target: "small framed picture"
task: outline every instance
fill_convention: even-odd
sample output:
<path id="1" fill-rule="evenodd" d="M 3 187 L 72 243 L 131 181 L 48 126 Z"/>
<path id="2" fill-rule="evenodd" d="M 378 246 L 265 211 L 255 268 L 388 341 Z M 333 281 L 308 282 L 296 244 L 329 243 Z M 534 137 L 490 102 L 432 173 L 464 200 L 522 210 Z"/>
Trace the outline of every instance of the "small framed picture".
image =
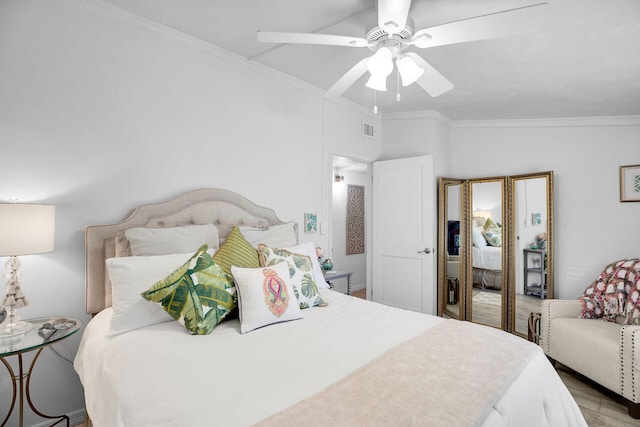
<path id="1" fill-rule="evenodd" d="M 304 231 L 307 233 L 313 233 L 317 232 L 317 215 L 313 213 L 305 213 L 304 216 Z"/>
<path id="2" fill-rule="evenodd" d="M 620 166 L 620 202 L 640 202 L 640 165 Z"/>
<path id="3" fill-rule="evenodd" d="M 541 225 L 542 221 L 542 218 L 541 213 L 532 213 L 532 225 Z"/>

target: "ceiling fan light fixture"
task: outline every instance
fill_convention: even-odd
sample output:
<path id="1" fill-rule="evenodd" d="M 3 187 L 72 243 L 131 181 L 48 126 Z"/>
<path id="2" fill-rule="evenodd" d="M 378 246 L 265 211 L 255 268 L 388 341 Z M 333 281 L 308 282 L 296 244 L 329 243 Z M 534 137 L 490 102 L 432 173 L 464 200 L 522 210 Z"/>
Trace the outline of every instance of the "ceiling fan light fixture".
<path id="1" fill-rule="evenodd" d="M 376 52 L 369 60 L 367 64 L 367 68 L 372 75 L 378 75 L 386 77 L 392 72 L 393 68 L 392 53 L 390 49 L 386 47 L 380 47 Z"/>
<path id="2" fill-rule="evenodd" d="M 371 74 L 370 78 L 369 79 L 365 85 L 366 86 L 377 91 L 386 91 L 386 85 L 387 75 L 377 74 Z"/>
<path id="3" fill-rule="evenodd" d="M 421 77 L 424 73 L 424 69 L 420 68 L 413 60 L 413 59 L 408 56 L 403 55 L 397 59 L 397 65 L 398 71 L 402 79 L 402 85 L 407 86 L 413 83 Z"/>

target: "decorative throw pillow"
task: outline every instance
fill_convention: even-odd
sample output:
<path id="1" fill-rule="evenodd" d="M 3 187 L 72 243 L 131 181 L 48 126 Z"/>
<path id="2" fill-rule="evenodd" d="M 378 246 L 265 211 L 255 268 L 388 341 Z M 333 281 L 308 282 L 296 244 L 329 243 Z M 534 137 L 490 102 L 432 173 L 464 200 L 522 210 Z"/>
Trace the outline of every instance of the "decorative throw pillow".
<path id="1" fill-rule="evenodd" d="M 489 245 L 496 247 L 502 247 L 502 235 L 501 230 L 497 227 L 493 227 L 489 229 L 485 229 L 482 233 L 483 237 L 485 238 Z"/>
<path id="2" fill-rule="evenodd" d="M 588 287 L 580 298 L 582 305 L 581 318 L 602 318 L 609 321 L 615 321 L 618 316 L 624 316 L 624 324 L 640 325 L 640 259 L 625 259 L 609 264 L 595 281 Z"/>
<path id="3" fill-rule="evenodd" d="M 203 335 L 209 334 L 231 311 L 236 305 L 236 291 L 233 279 L 220 268 L 206 252 L 208 248 L 206 244 L 199 248 L 197 252 L 181 266 L 163 279 L 156 282 L 146 291 L 141 294 L 145 299 L 162 304 L 163 309 L 173 318 L 185 326 L 192 334 Z"/>
<path id="4" fill-rule="evenodd" d="M 499 227 L 490 219 L 492 218 L 487 218 L 485 223 L 483 227 L 484 227 L 485 230 L 490 230 L 488 229 Z"/>
<path id="5" fill-rule="evenodd" d="M 192 255 L 192 253 L 155 256 L 137 256 L 106 259 L 106 264 L 112 287 L 112 300 L 113 314 L 107 336 L 112 336 L 140 328 L 172 320 L 167 313 L 140 297 L 140 293 L 144 291 L 152 284 L 174 271 L 176 267 L 184 263 Z"/>
<path id="6" fill-rule="evenodd" d="M 308 242 L 293 246 L 281 248 L 290 252 L 308 256 L 310 257 L 312 264 L 312 268 L 314 279 L 319 289 L 330 289 L 329 284 L 325 280 L 321 266 L 317 257 L 316 248 L 314 242 Z"/>
<path id="7" fill-rule="evenodd" d="M 249 332 L 258 328 L 276 323 L 299 319 L 303 317 L 294 295 L 287 263 L 281 263 L 269 267 L 249 268 L 231 267 L 232 274 L 238 289 L 238 299 L 241 333 Z"/>
<path id="8" fill-rule="evenodd" d="M 311 259 L 307 256 L 293 253 L 283 249 L 273 248 L 260 244 L 258 249 L 260 260 L 262 266 L 271 266 L 282 262 L 286 262 L 289 269 L 289 273 L 292 280 L 293 289 L 297 300 L 301 309 L 305 309 L 311 307 L 324 305 L 325 303 L 319 293 L 318 288 L 313 276 Z"/>
<path id="9" fill-rule="evenodd" d="M 212 258 L 222 269 L 226 273 L 231 275 L 231 266 L 234 265 L 240 267 L 260 267 L 260 262 L 257 250 L 244 238 L 239 228 L 236 225 L 229 234 L 226 240 Z"/>
<path id="10" fill-rule="evenodd" d="M 135 227 L 124 230 L 124 234 L 129 243 L 132 256 L 142 256 L 159 255 L 183 253 L 192 253 L 204 243 L 207 243 L 209 248 L 215 249 L 219 247 L 219 237 L 217 228 L 211 224 L 193 225 L 176 227 L 160 228 Z"/>

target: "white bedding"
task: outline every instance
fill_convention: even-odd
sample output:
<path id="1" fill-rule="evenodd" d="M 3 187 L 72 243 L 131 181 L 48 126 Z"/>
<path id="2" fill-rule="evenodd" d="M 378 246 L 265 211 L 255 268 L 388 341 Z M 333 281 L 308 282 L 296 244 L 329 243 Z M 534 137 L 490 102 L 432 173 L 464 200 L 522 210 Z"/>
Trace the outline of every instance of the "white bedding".
<path id="1" fill-rule="evenodd" d="M 437 317 L 393 308 L 340 294 L 330 290 L 322 290 L 322 295 L 329 306 L 303 310 L 304 319 L 270 326 L 240 335 L 238 320 L 223 321 L 210 335 L 192 336 L 177 322 L 166 322 L 116 336 L 105 338 L 113 311 L 109 308 L 102 311 L 87 324 L 75 362 L 75 367 L 85 388 L 87 411 L 95 426 L 243 426 L 253 424 L 288 407 L 299 400 L 312 396 L 396 345 L 412 338 L 443 320 Z M 577 405 L 542 352 L 538 352 L 493 407 L 482 426 L 586 426 Z M 458 401 L 464 407 L 464 396 L 450 396 Z M 304 420 L 304 425 L 312 425 L 314 420 Z"/>
<path id="2" fill-rule="evenodd" d="M 489 246 L 479 247 L 473 246 L 472 263 L 473 267 L 488 270 L 502 270 L 502 248 L 500 247 Z"/>

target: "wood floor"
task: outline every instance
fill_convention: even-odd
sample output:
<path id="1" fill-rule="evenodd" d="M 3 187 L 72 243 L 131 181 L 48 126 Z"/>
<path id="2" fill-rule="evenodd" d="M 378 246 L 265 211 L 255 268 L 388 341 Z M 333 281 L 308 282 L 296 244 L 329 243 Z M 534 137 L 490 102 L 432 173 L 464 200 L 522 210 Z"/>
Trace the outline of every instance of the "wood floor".
<path id="1" fill-rule="evenodd" d="M 640 420 L 635 420 L 628 415 L 627 408 L 619 397 L 583 376 L 560 364 L 557 364 L 557 370 L 563 382 L 578 404 L 589 427 L 640 427 Z M 523 307 L 528 307 L 521 311 L 540 311 L 533 308 L 539 307 L 540 302 L 539 298 L 531 298 L 522 301 Z M 366 290 L 352 291 L 352 296 L 366 298 Z M 520 322 L 526 322 L 524 315 Z M 491 315 L 487 310 L 487 316 Z"/>

